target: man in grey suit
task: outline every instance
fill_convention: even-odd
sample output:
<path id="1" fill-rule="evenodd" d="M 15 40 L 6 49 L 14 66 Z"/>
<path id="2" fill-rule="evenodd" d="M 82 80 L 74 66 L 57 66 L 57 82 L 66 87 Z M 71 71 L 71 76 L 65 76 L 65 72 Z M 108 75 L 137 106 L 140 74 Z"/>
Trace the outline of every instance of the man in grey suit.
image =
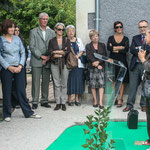
<path id="1" fill-rule="evenodd" d="M 55 32 L 47 26 L 48 21 L 49 17 L 48 14 L 43 12 L 39 14 L 39 27 L 37 27 L 31 30 L 30 32 L 30 36 L 29 45 L 31 52 L 31 57 L 32 75 L 32 109 L 37 109 L 38 105 L 40 89 L 40 80 L 42 74 L 41 93 L 41 106 L 49 108 L 51 107 L 48 103 L 48 95 L 50 76 L 50 66 L 48 52 L 48 46 L 49 40 L 55 37 Z"/>

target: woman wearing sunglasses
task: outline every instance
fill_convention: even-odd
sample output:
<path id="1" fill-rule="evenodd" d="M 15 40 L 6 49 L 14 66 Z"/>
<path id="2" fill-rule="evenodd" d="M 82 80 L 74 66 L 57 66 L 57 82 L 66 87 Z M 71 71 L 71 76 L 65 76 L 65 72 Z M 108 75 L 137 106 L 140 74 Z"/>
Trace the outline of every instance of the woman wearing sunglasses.
<path id="1" fill-rule="evenodd" d="M 70 53 L 70 42 L 68 38 L 63 37 L 63 33 L 65 29 L 65 25 L 62 23 L 57 23 L 55 26 L 56 37 L 50 40 L 49 44 L 49 48 L 51 64 L 51 69 L 53 77 L 54 83 L 54 90 L 55 88 L 54 94 L 56 102 L 56 108 L 55 106 L 54 110 L 59 110 L 62 106 L 62 110 L 65 111 L 66 111 L 66 107 L 65 105 L 67 98 L 67 87 L 68 71 L 66 67 L 66 57 L 68 53 L 69 51 Z"/>
<path id="2" fill-rule="evenodd" d="M 117 101 L 116 99 L 117 107 L 122 107 L 123 97 L 125 85 L 124 83 L 128 83 L 129 81 L 129 77 L 128 66 L 126 58 L 126 55 L 129 49 L 129 41 L 128 37 L 124 36 L 123 31 L 123 23 L 119 21 L 116 21 L 114 24 L 114 32 L 116 33 L 108 38 L 107 47 L 108 51 L 110 51 L 110 58 L 115 59 L 113 60 L 117 60 L 121 62 L 127 67 L 127 71 L 124 79 L 120 89 L 119 99 Z M 115 65 L 115 79 L 116 79 L 120 69 L 120 67 L 116 67 Z"/>

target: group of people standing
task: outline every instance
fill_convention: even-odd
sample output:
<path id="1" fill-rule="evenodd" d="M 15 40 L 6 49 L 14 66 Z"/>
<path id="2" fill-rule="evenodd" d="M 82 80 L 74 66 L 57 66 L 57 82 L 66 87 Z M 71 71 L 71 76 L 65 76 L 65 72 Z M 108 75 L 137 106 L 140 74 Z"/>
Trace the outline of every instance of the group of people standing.
<path id="1" fill-rule="evenodd" d="M 41 87 L 41 100 L 40 102 L 42 107 L 50 108 L 51 106 L 48 101 L 50 74 L 52 74 L 54 89 L 54 96 L 56 101 L 56 105 L 54 109 L 56 111 L 60 109 L 66 112 L 66 101 L 68 101 L 68 105 L 71 106 L 75 105 L 80 107 L 79 95 L 84 93 L 83 80 L 83 70 L 85 66 L 81 59 L 82 55 L 86 52 L 87 66 L 90 72 L 89 79 L 89 85 L 91 89 L 94 101 L 93 102 L 93 107 L 99 107 L 100 109 L 104 108 L 103 101 L 105 82 L 105 62 L 94 57 L 94 53 L 97 53 L 101 55 L 107 56 L 106 48 L 104 43 L 99 42 L 99 33 L 95 30 L 91 30 L 89 33 L 89 37 L 91 42 L 84 46 L 80 38 L 75 37 L 75 27 L 71 25 L 66 26 L 62 23 L 57 23 L 54 28 L 54 30 L 47 26 L 49 18 L 48 13 L 39 13 L 39 26 L 30 31 L 29 44 L 31 52 L 32 82 L 32 109 L 28 103 L 25 90 L 26 85 L 25 61 L 25 49 L 26 47 L 23 38 L 19 34 L 13 35 L 19 29 L 12 20 L 7 19 L 2 24 L 2 33 L 0 46 L 2 45 L 0 53 L 0 64 L 2 67 L 0 74 L 1 74 L 3 97 L 3 116 L 5 121 L 10 121 L 11 117 L 11 102 L 12 84 L 14 83 L 16 90 L 16 95 L 25 117 L 42 118 L 31 110 L 33 109 L 38 109 L 40 88 Z M 138 51 L 146 43 L 142 42 L 149 24 L 146 20 L 143 20 L 138 23 L 141 34 L 132 38 L 131 51 L 133 55 L 130 67 L 130 76 L 129 97 L 127 103 L 127 107 L 122 111 L 129 111 L 134 105 L 137 88 L 141 81 L 143 70 L 142 63 L 138 58 Z M 114 23 L 114 27 L 115 35 L 108 37 L 107 49 L 110 53 L 108 61 L 112 62 L 114 59 L 122 62 L 128 69 L 120 89 L 119 96 L 117 100 L 117 108 L 122 106 L 125 83 L 129 83 L 129 73 L 126 55 L 129 49 L 129 40 L 123 33 L 123 23 L 119 21 Z M 78 61 L 78 66 L 70 70 L 67 69 L 66 64 L 67 56 L 70 52 L 72 48 Z M 141 99 L 141 110 L 145 112 L 145 101 Z M 119 67 L 115 67 L 115 75 L 116 79 L 119 71 Z M 99 95 L 99 101 L 97 98 L 96 89 L 98 89 Z M 75 94 L 75 102 L 72 101 L 72 94 Z M 66 29 L 67 37 L 63 34 Z M 41 75 L 42 77 L 41 86 L 40 85 Z"/>

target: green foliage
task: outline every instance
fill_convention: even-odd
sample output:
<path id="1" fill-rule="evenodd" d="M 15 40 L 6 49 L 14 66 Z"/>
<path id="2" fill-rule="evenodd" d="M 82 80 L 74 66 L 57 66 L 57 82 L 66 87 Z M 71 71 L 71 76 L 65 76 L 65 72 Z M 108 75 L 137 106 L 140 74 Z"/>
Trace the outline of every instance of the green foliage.
<path id="1" fill-rule="evenodd" d="M 13 3 L 13 7 L 14 9 L 7 10 L 5 9 L 1 9 L 0 12 L 0 23 L 1 25 L 2 21 L 8 18 L 14 20 L 16 24 L 20 27 L 22 36 L 27 40 L 28 40 L 30 30 L 38 26 L 39 25 L 38 20 L 38 15 L 42 12 L 46 12 L 50 16 L 49 20 L 48 25 L 49 26 L 53 29 L 53 28 L 57 22 L 62 22 L 66 25 L 71 24 L 75 25 L 76 24 L 75 19 L 76 21 L 76 0 L 9 0 L 12 5 Z M 1 2 L 0 5 L 1 7 Z"/>
<path id="2" fill-rule="evenodd" d="M 88 119 L 85 123 L 85 125 L 89 128 L 87 129 L 82 129 L 84 130 L 84 134 L 87 135 L 86 143 L 81 146 L 90 150 L 109 150 L 113 148 L 114 148 L 113 145 L 115 142 L 115 141 L 111 139 L 107 144 L 107 147 L 105 144 L 107 140 L 108 136 L 108 134 L 106 132 L 106 128 L 108 124 L 109 117 L 108 116 L 110 112 L 110 107 L 106 107 L 108 108 L 104 108 L 101 112 L 101 109 L 95 110 L 95 114 L 96 116 L 91 115 L 87 116 L 87 120 Z"/>

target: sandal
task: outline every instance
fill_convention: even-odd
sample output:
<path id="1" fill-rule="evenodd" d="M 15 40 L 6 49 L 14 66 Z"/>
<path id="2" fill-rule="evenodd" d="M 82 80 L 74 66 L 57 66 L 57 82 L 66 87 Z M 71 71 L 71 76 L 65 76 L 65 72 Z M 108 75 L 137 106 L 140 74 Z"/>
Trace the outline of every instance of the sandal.
<path id="1" fill-rule="evenodd" d="M 119 99 L 118 102 L 117 107 L 122 107 L 122 104 L 123 100 L 121 99 Z M 120 101 L 121 103 L 119 103 Z"/>
<path id="2" fill-rule="evenodd" d="M 147 140 L 143 142 L 143 145 L 150 145 L 150 140 Z"/>

